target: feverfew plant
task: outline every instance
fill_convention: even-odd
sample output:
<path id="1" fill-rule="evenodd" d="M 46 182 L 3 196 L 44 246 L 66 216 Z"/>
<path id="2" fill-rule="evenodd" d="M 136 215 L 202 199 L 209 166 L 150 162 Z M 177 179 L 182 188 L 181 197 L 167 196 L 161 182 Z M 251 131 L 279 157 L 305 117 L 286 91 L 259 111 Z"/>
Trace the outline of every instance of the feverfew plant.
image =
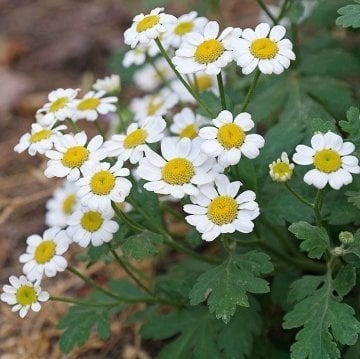
<path id="1" fill-rule="evenodd" d="M 360 151 L 360 110 L 353 105 L 356 85 L 352 80 L 360 64 L 344 32 L 339 42 L 338 31 L 325 32 L 335 23 L 336 14 L 329 20 L 334 5 L 323 1 L 308 7 L 306 1 L 283 0 L 275 8 L 256 0 L 268 20 L 247 29 L 240 22 L 231 28 L 203 16 L 197 9 L 176 18 L 160 7 L 136 16 L 124 36 L 124 43 L 131 46 L 121 56 L 115 55 L 113 64 L 127 69 L 120 76 L 114 75 L 95 81 L 92 91 L 84 92 L 79 89 L 57 89 L 50 93 L 46 104 L 37 111 L 36 121 L 15 147 L 15 151 L 49 158 L 44 174 L 47 178 L 60 177 L 65 180 L 47 203 L 46 224 L 50 227 L 43 233 L 28 236 L 26 252 L 19 257 L 24 271 L 19 277 L 11 276 L 0 297 L 24 318 L 30 310 L 40 311 L 40 302 L 52 300 L 71 304 L 68 314 L 60 320 L 58 328 L 64 330 L 59 345 L 65 354 L 86 342 L 93 327 L 104 341 L 109 337 L 111 316 L 132 306 L 130 321 L 142 323 L 140 333 L 144 339 L 165 340 L 159 348 L 159 358 L 352 359 L 360 356 L 358 335 L 360 331 L 358 296 L 360 259 L 360 169 L 358 156 Z M 85 298 L 62 297 L 49 294 L 41 289 L 43 277 L 54 277 L 66 270 L 95 290 Z M 113 262 L 126 272 L 128 279 L 120 278 L 115 271 L 107 284 L 100 284 L 74 265 L 80 259 L 89 266 L 98 261 Z M 337 24 L 358 29 L 357 5 L 341 7 Z M 161 271 L 154 266 L 154 276 L 150 278 L 135 267 L 137 262 L 148 257 L 161 261 Z M 129 101 L 120 91 L 134 83 L 147 92 Z M 117 132 L 107 133 L 103 127 L 102 118 L 110 115 Z M 91 137 L 83 129 L 83 121 L 87 121 L 100 133 Z M 83 251 L 82 257 L 70 258 L 68 251 L 74 246 Z M 302 31 L 310 23 L 311 31 Z"/>

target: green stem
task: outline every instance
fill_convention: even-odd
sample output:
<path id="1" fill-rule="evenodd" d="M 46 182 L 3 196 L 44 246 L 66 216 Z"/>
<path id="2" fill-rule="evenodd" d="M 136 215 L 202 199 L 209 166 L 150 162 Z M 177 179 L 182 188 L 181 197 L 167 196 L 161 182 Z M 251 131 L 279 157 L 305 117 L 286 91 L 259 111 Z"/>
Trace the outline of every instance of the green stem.
<path id="1" fill-rule="evenodd" d="M 315 207 L 316 206 L 312 203 L 303 198 L 302 196 L 293 189 L 290 186 L 286 181 L 285 184 L 285 185 L 288 190 L 300 201 L 306 205 L 312 208 L 313 210 Z"/>
<path id="2" fill-rule="evenodd" d="M 76 133 L 81 132 L 81 130 L 79 126 L 70 118 L 68 118 L 66 119 L 70 126 L 74 129 Z"/>
<path id="3" fill-rule="evenodd" d="M 285 15 L 289 7 L 289 0 L 285 0 L 283 4 L 280 12 L 277 18 L 276 18 L 274 23 L 275 25 L 279 23 L 280 21 Z"/>
<path id="4" fill-rule="evenodd" d="M 100 286 L 93 280 L 91 278 L 84 275 L 71 266 L 67 266 L 67 270 L 80 278 L 86 283 L 93 288 L 101 292 L 110 297 L 114 298 L 120 302 L 131 303 L 148 303 L 152 304 L 156 303 L 172 305 L 177 306 L 175 307 L 183 306 L 183 303 L 172 301 L 159 298 L 145 298 L 147 297 L 139 298 L 134 298 L 124 297 L 116 294 Z"/>
<path id="5" fill-rule="evenodd" d="M 249 89 L 247 94 L 240 112 L 245 112 L 246 108 L 247 110 L 248 105 L 256 87 L 257 83 L 261 73 L 259 69 L 260 68 L 257 68 L 252 82 Z"/>
<path id="6" fill-rule="evenodd" d="M 225 94 L 223 82 L 222 73 L 221 72 L 217 75 L 217 79 L 220 96 L 222 109 L 225 110 L 226 110 L 227 107 L 226 104 Z"/>
<path id="7" fill-rule="evenodd" d="M 316 225 L 320 227 L 322 226 L 321 211 L 323 200 L 324 193 L 323 191 L 319 189 L 316 195 L 314 206 L 314 211 L 315 215 Z"/>
<path id="8" fill-rule="evenodd" d="M 114 257 L 117 262 L 125 271 L 134 281 L 137 285 L 145 291 L 152 296 L 154 296 L 154 295 L 149 288 L 148 288 L 142 283 L 140 281 L 131 271 L 117 253 L 114 249 L 113 250 L 109 244 L 107 244 L 110 251 Z"/>
<path id="9" fill-rule="evenodd" d="M 97 120 L 95 120 L 94 123 L 97 130 L 101 136 L 105 139 L 106 136 L 104 131 L 101 126 L 99 121 Z"/>
<path id="10" fill-rule="evenodd" d="M 195 99 L 202 108 L 213 118 L 215 117 L 213 113 L 193 90 L 190 85 L 186 82 L 179 72 L 176 69 L 170 58 L 165 50 L 162 45 L 159 39 L 157 38 L 156 37 L 155 41 L 161 53 L 164 57 L 168 63 L 174 73 L 184 86 Z"/>
<path id="11" fill-rule="evenodd" d="M 256 1 L 258 4 L 267 15 L 272 21 L 275 25 L 277 23 L 277 19 L 274 16 L 269 10 L 263 1 L 264 0 L 256 0 Z"/>
<path id="12" fill-rule="evenodd" d="M 193 80 L 195 89 L 198 94 L 200 92 L 197 78 L 196 73 L 193 73 Z"/>
<path id="13" fill-rule="evenodd" d="M 145 228 L 139 225 L 127 216 L 124 212 L 119 209 L 113 201 L 111 203 L 113 209 L 117 216 L 121 219 L 123 223 L 133 230 L 138 233 L 142 232 Z"/>
<path id="14" fill-rule="evenodd" d="M 147 221 L 151 226 L 154 231 L 162 235 L 163 235 L 165 244 L 169 246 L 178 251 L 188 255 L 198 260 L 212 264 L 217 264 L 221 263 L 221 260 L 213 257 L 204 256 L 188 248 L 173 240 L 171 236 L 167 232 L 167 231 L 160 226 L 156 225 L 152 219 L 150 215 L 150 218 L 147 213 L 134 201 L 129 201 L 133 206 Z"/>
<path id="15" fill-rule="evenodd" d="M 67 303 L 79 305 L 83 306 L 98 307 L 113 307 L 119 305 L 119 301 L 115 302 L 106 303 L 92 302 L 88 301 L 76 300 L 72 298 L 67 297 L 51 296 L 50 296 L 49 300 L 57 301 Z"/>

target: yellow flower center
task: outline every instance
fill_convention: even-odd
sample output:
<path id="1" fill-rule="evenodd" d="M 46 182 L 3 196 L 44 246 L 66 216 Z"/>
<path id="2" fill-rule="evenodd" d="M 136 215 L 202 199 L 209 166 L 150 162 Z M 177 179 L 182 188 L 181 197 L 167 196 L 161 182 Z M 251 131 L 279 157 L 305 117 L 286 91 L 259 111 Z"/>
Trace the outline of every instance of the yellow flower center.
<path id="1" fill-rule="evenodd" d="M 199 91 L 202 92 L 210 88 L 212 84 L 212 80 L 210 76 L 206 75 L 198 75 L 196 79 L 196 84 Z"/>
<path id="2" fill-rule="evenodd" d="M 190 182 L 191 178 L 193 177 L 195 173 L 193 165 L 190 161 L 184 158 L 175 158 L 168 161 L 165 165 L 162 170 L 162 177 L 165 182 L 172 185 L 181 185 Z"/>
<path id="3" fill-rule="evenodd" d="M 340 155 L 335 151 L 330 149 L 326 149 L 319 151 L 315 154 L 314 159 L 314 164 L 317 169 L 322 172 L 329 173 L 336 171 L 340 168 L 342 163 Z"/>
<path id="4" fill-rule="evenodd" d="M 159 16 L 155 15 L 147 15 L 137 24 L 136 31 L 138 32 L 142 32 L 147 30 L 153 27 L 158 24 L 159 24 L 160 20 Z"/>
<path id="5" fill-rule="evenodd" d="M 132 132 L 128 135 L 126 137 L 123 144 L 125 149 L 128 149 L 133 148 L 142 144 L 144 144 L 148 134 L 147 133 L 145 130 L 141 129 L 138 129 Z"/>
<path id="6" fill-rule="evenodd" d="M 238 205 L 236 201 L 232 197 L 228 196 L 219 196 L 212 200 L 208 207 L 208 210 L 207 214 L 209 219 L 214 223 L 218 225 L 228 224 L 232 222 L 236 219 L 237 215 Z"/>
<path id="7" fill-rule="evenodd" d="M 181 22 L 175 27 L 174 32 L 177 35 L 181 36 L 187 33 L 192 31 L 194 27 L 194 23 L 192 22 Z"/>
<path id="8" fill-rule="evenodd" d="M 275 179 L 276 180 L 280 181 L 280 182 L 290 178 L 292 175 L 293 171 L 289 166 L 287 163 L 281 162 L 279 162 L 272 166 L 272 172 Z"/>
<path id="9" fill-rule="evenodd" d="M 85 147 L 81 146 L 73 146 L 75 147 L 70 147 L 64 154 L 62 160 L 62 164 L 67 167 L 72 168 L 79 167 L 87 160 L 89 156 L 89 152 Z"/>
<path id="10" fill-rule="evenodd" d="M 69 215 L 73 212 L 73 209 L 76 202 L 76 198 L 74 194 L 69 194 L 64 200 L 62 204 L 62 210 L 64 214 Z"/>
<path id="11" fill-rule="evenodd" d="M 90 181 L 90 187 L 93 193 L 97 194 L 98 195 L 108 195 L 114 187 L 115 185 L 115 176 L 111 173 L 108 171 L 104 170 L 98 172 L 93 175 Z"/>
<path id="12" fill-rule="evenodd" d="M 55 112 L 63 108 L 68 102 L 68 98 L 66 97 L 63 97 L 59 98 L 52 103 L 49 109 L 49 112 Z"/>
<path id="13" fill-rule="evenodd" d="M 164 105 L 164 101 L 160 100 L 161 101 L 154 101 L 154 99 L 151 99 L 148 104 L 147 107 L 147 114 L 148 116 L 152 116 L 155 115 L 158 110 Z"/>
<path id="14" fill-rule="evenodd" d="M 206 40 L 199 45 L 198 46 L 196 50 L 194 55 L 195 61 L 201 64 L 206 64 L 211 63 L 215 61 L 223 54 L 225 49 L 224 48 L 223 44 L 219 41 L 214 39 L 209 39 L 211 40 Z"/>
<path id="15" fill-rule="evenodd" d="M 56 250 L 56 244 L 51 240 L 47 240 L 42 242 L 37 246 L 37 247 L 34 254 L 34 258 L 37 263 L 42 264 L 43 264 L 49 261 L 54 257 Z"/>
<path id="16" fill-rule="evenodd" d="M 78 104 L 77 109 L 81 111 L 92 110 L 96 109 L 100 103 L 100 100 L 96 98 L 88 98 L 83 100 Z"/>
<path id="17" fill-rule="evenodd" d="M 34 287 L 28 285 L 24 285 L 17 289 L 16 296 L 16 300 L 20 305 L 25 306 L 30 305 L 36 302 L 37 300 L 37 295 L 35 290 Z"/>
<path id="18" fill-rule="evenodd" d="M 229 123 L 220 127 L 218 131 L 217 138 L 218 141 L 225 149 L 238 148 L 243 144 L 245 138 L 245 134 L 243 130 L 237 125 L 233 123 Z"/>
<path id="19" fill-rule="evenodd" d="M 41 141 L 45 139 L 47 139 L 51 136 L 52 132 L 52 131 L 47 129 L 43 129 L 31 135 L 30 139 L 29 137 L 29 142 L 32 143 L 40 142 Z"/>
<path id="20" fill-rule="evenodd" d="M 183 129 L 179 135 L 180 138 L 182 138 L 186 137 L 190 139 L 195 139 L 193 138 L 197 137 L 197 132 L 196 128 L 194 124 L 190 124 L 184 128 Z"/>
<path id="21" fill-rule="evenodd" d="M 269 59 L 274 58 L 278 51 L 279 50 L 277 44 L 273 41 L 268 38 L 261 38 L 253 41 L 250 46 L 250 51 L 253 56 L 260 59 Z"/>
<path id="22" fill-rule="evenodd" d="M 103 219 L 101 213 L 96 211 L 90 211 L 84 213 L 81 220 L 81 225 L 86 231 L 91 232 L 95 232 L 100 228 L 103 223 Z"/>

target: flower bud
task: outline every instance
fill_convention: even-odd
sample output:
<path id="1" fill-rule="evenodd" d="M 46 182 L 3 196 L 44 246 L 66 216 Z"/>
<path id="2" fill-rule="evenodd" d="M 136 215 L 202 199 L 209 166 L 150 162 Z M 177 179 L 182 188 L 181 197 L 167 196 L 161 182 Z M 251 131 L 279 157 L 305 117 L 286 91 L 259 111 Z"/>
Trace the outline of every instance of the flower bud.
<path id="1" fill-rule="evenodd" d="M 354 237 L 352 233 L 347 231 L 342 231 L 344 232 L 340 232 L 339 237 L 340 242 L 345 245 L 349 245 L 354 242 Z"/>

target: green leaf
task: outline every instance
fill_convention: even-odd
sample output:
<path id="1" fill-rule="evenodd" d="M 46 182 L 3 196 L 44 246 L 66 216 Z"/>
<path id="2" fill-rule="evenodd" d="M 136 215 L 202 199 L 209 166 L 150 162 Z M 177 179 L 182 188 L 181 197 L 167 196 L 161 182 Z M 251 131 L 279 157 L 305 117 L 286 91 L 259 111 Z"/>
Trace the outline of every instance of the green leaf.
<path id="1" fill-rule="evenodd" d="M 328 235 L 325 229 L 322 227 L 313 226 L 306 222 L 300 221 L 302 222 L 295 223 L 289 226 L 289 231 L 295 235 L 299 239 L 303 241 L 300 246 L 301 249 L 308 252 L 308 256 L 311 258 L 315 258 L 320 259 L 324 253 L 326 249 L 328 249 L 330 244 Z"/>
<path id="2" fill-rule="evenodd" d="M 347 120 L 345 121 L 346 120 L 339 121 L 339 124 L 343 131 L 347 132 L 349 135 L 348 139 L 352 141 L 359 151 L 360 147 L 360 113 L 359 108 L 353 107 L 351 107 L 347 112 Z"/>
<path id="3" fill-rule="evenodd" d="M 238 308 L 235 315 L 229 324 L 225 324 L 215 319 L 206 308 L 200 306 L 189 310 L 182 310 L 163 315 L 155 315 L 141 328 L 141 334 L 144 338 L 161 339 L 166 339 L 171 338 L 176 335 L 175 339 L 163 348 L 157 358 L 164 359 L 181 359 L 185 358 L 192 359 L 206 359 L 211 358 L 216 359 L 220 358 L 229 359 L 244 359 L 250 355 L 252 350 L 254 337 L 260 334 L 262 327 L 262 321 L 258 312 L 259 306 L 252 297 L 251 302 L 251 308 Z"/>
<path id="4" fill-rule="evenodd" d="M 352 5 L 348 5 L 343 7 L 338 10 L 338 13 L 342 16 L 339 16 L 336 20 L 336 24 L 343 27 L 348 28 L 346 27 L 360 28 L 360 5 L 356 4 Z M 359 0 L 354 1 L 360 4 Z"/>
<path id="5" fill-rule="evenodd" d="M 114 299 L 110 298 L 102 293 L 94 292 L 87 298 L 89 302 L 105 303 L 103 307 L 96 307 L 76 305 L 70 307 L 67 315 L 64 316 L 59 322 L 57 326 L 58 329 L 64 329 L 59 341 L 61 352 L 68 353 L 76 346 L 80 347 L 85 344 L 88 339 L 93 328 L 96 328 L 101 339 L 105 340 L 109 338 L 110 334 L 110 325 L 109 318 L 111 313 L 117 312 L 125 308 L 125 305 L 118 304 L 115 306 L 109 304 L 114 303 Z"/>
<path id="6" fill-rule="evenodd" d="M 314 118 L 311 123 L 311 125 L 313 132 L 315 132 L 319 131 L 323 133 L 325 133 L 329 131 L 336 132 L 336 128 L 335 121 L 333 120 L 328 120 L 326 121 L 320 118 Z"/>
<path id="7" fill-rule="evenodd" d="M 348 198 L 347 197 L 348 202 L 352 204 L 359 209 L 360 209 L 360 191 L 349 191 L 345 192 L 345 194 Z"/>
<path id="8" fill-rule="evenodd" d="M 306 275 L 295 281 L 293 283 L 291 286 L 291 290 L 289 293 L 288 299 L 290 303 L 298 302 L 302 300 L 312 294 L 323 282 L 323 278 L 319 276 L 314 276 Z"/>
<path id="9" fill-rule="evenodd" d="M 301 85 L 304 90 L 313 99 L 319 103 L 330 113 L 340 118 L 342 117 L 344 112 L 352 105 L 352 93 L 349 85 L 342 81 L 333 78 L 321 76 L 315 76 L 308 78 L 304 78 L 301 83 Z"/>
<path id="10" fill-rule="evenodd" d="M 308 52 L 304 53 L 300 69 L 303 74 L 309 76 L 321 76 L 321 80 L 324 76 L 339 77 L 343 77 L 358 72 L 360 67 L 360 62 L 356 57 L 340 48 L 334 48 L 334 44 L 329 44 L 329 46 L 319 51 L 314 51 L 314 49 Z M 317 43 L 323 39 L 318 39 Z"/>
<path id="11" fill-rule="evenodd" d="M 262 319 L 258 312 L 259 306 L 252 302 L 251 303 L 251 307 L 247 308 L 239 307 L 231 321 L 226 325 L 218 336 L 219 346 L 222 351 L 221 358 L 233 358 L 242 359 L 250 357 L 254 341 L 254 336 L 260 335 L 262 327 Z"/>
<path id="12" fill-rule="evenodd" d="M 253 251 L 238 257 L 229 256 L 227 260 L 220 265 L 206 272 L 200 276 L 191 291 L 189 296 L 191 305 L 197 305 L 206 300 L 208 304 L 210 312 L 215 314 L 216 318 L 221 319 L 226 323 L 230 322 L 230 317 L 234 315 L 237 305 L 248 307 L 249 303 L 247 293 L 265 293 L 269 292 L 268 282 L 258 277 L 258 275 L 268 273 L 272 271 L 273 267 L 268 256 L 259 252 Z"/>
<path id="13" fill-rule="evenodd" d="M 134 258 L 136 260 L 140 260 L 149 255 L 156 255 L 159 251 L 157 246 L 163 242 L 162 235 L 146 230 L 140 233 L 129 237 L 124 240 L 121 246 L 124 255 Z"/>
<path id="14" fill-rule="evenodd" d="M 284 329 L 290 329 L 304 327 L 296 334 L 296 341 L 291 347 L 291 359 L 316 359 L 320 358 L 329 359 L 336 359 L 340 358 L 340 351 L 337 345 L 338 342 L 344 345 L 355 345 L 360 331 L 360 324 L 354 315 L 355 313 L 354 309 L 348 305 L 340 302 L 340 299 L 333 294 L 334 288 L 333 282 L 328 274 L 326 277 L 320 277 L 322 284 L 319 288 L 310 293 L 296 304 L 292 311 L 285 315 L 283 325 Z M 300 282 L 294 281 L 291 291 L 295 290 L 298 293 L 302 290 L 297 287 Z M 311 278 L 312 283 L 308 287 L 313 287 L 315 280 Z M 301 286 L 304 287 L 304 282 L 307 279 L 302 279 Z M 291 294 L 296 298 L 297 294 Z"/>
<path id="15" fill-rule="evenodd" d="M 141 333 L 144 338 L 163 339 L 169 338 L 177 334 L 177 338 L 163 348 L 157 357 L 160 359 L 174 359 L 193 358 L 216 359 L 220 357 L 220 353 L 216 345 L 215 340 L 217 336 L 218 326 L 216 321 L 203 306 L 192 310 L 183 310 L 164 315 L 154 317 L 141 328 Z"/>
<path id="16" fill-rule="evenodd" d="M 350 265 L 344 265 L 339 271 L 334 281 L 334 288 L 340 296 L 344 296 L 349 293 L 356 283 L 356 272 L 355 268 Z"/>
<path id="17" fill-rule="evenodd" d="M 126 279 L 113 279 L 115 280 L 110 280 L 107 284 L 108 286 L 114 293 L 119 295 L 125 297 L 136 299 L 143 299 L 145 300 L 149 298 L 149 294 L 143 292 L 143 291 L 136 287 Z"/>

